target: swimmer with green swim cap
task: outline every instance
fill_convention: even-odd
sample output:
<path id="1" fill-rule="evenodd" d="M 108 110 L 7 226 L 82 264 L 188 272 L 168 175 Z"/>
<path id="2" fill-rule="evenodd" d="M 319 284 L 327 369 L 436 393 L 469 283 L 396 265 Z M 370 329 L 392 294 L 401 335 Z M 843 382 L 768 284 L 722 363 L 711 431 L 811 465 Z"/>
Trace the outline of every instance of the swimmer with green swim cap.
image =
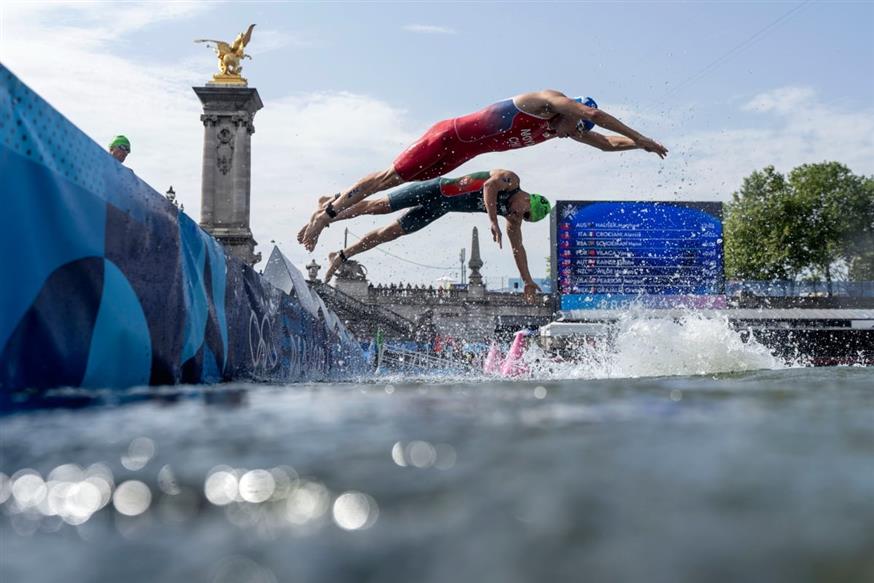
<path id="1" fill-rule="evenodd" d="M 501 248 L 503 235 L 497 217 L 505 217 L 507 235 L 511 245 L 517 267 L 525 284 L 525 298 L 533 302 L 539 289 L 529 272 L 521 231 L 523 222 L 537 222 L 549 215 L 551 208 L 549 201 L 543 195 L 527 193 L 521 189 L 518 175 L 510 171 L 496 169 L 491 171 L 477 172 L 456 178 L 441 178 L 409 183 L 390 192 L 382 198 L 363 200 L 331 216 L 331 223 L 367 214 L 372 215 L 385 214 L 407 209 L 397 220 L 382 228 L 373 230 L 357 242 L 329 256 L 330 263 L 324 280 L 328 283 L 338 268 L 351 257 L 376 246 L 420 230 L 449 212 L 486 213 L 489 217 L 493 239 Z M 324 197 L 320 204 L 330 206 L 333 197 Z"/>
<path id="2" fill-rule="evenodd" d="M 543 195 L 533 193 L 529 195 L 530 213 L 530 221 L 536 222 L 547 216 L 551 209 L 550 202 Z"/>

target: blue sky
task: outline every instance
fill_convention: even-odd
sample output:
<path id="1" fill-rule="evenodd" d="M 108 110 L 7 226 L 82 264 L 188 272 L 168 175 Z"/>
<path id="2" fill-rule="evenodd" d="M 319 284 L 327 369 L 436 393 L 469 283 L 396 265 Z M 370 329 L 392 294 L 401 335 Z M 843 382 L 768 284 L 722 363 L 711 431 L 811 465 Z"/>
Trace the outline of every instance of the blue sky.
<path id="1" fill-rule="evenodd" d="M 770 163 L 785 171 L 800 163 L 836 159 L 857 172 L 874 175 L 874 4 L 867 2 L 794 2 L 334 3 L 3 3 L 0 25 L 0 60 L 100 143 L 121 131 L 135 142 L 128 165 L 161 192 L 172 183 L 192 216 L 199 217 L 201 127 L 198 101 L 189 87 L 204 83 L 214 71 L 214 55 L 193 38 L 231 39 L 251 22 L 257 23 L 244 73 L 260 93 L 266 107 L 256 116 L 253 140 L 253 231 L 266 252 L 272 239 L 299 265 L 311 258 L 292 238 L 318 196 L 344 188 L 364 173 L 388 166 L 395 155 L 437 120 L 473 111 L 501 98 L 545 87 L 594 96 L 603 108 L 672 149 L 667 161 L 639 152 L 609 154 L 557 140 L 527 150 L 483 156 L 454 173 L 499 167 L 518 171 L 524 186 L 554 198 L 726 200 L 749 172 Z M 388 252 L 437 267 L 453 265 L 474 224 L 487 235 L 485 215 L 437 221 L 430 229 L 386 246 Z M 376 281 L 428 282 L 452 270 L 425 269 L 373 251 L 359 257 Z M 495 287 L 502 277 L 517 275 L 508 249 L 501 251 L 481 236 L 486 275 Z M 534 277 L 543 276 L 549 228 L 540 224 L 525 226 L 525 240 Z M 314 256 L 320 262 L 341 243 L 342 228 L 328 229 Z M 385 217 L 350 221 L 349 228 L 359 235 L 389 219 Z"/>

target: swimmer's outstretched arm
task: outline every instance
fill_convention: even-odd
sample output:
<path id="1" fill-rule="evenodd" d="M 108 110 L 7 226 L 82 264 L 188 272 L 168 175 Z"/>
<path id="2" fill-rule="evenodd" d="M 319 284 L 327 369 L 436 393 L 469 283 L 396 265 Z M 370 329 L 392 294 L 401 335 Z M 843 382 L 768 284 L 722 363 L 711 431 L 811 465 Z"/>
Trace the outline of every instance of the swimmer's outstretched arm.
<path id="1" fill-rule="evenodd" d="M 558 91 L 550 90 L 543 92 L 543 96 L 552 111 L 564 115 L 580 117 L 608 130 L 615 132 L 632 140 L 640 149 L 657 154 L 661 158 L 665 158 L 668 152 L 667 148 L 654 140 L 643 135 L 603 110 L 590 107 L 569 98 Z"/>
<path id="2" fill-rule="evenodd" d="M 536 293 L 541 290 L 534 281 L 529 272 L 527 260 L 527 255 L 522 240 L 522 227 L 521 220 L 514 220 L 507 217 L 506 229 L 513 253 L 514 259 L 524 284 L 524 294 L 526 301 L 532 304 L 536 297 Z"/>
<path id="3" fill-rule="evenodd" d="M 640 148 L 641 147 L 632 140 L 624 136 L 607 136 L 597 132 L 590 131 L 586 132 L 580 132 L 579 135 L 570 137 L 574 140 L 594 147 L 604 151 L 626 151 Z"/>
<path id="4" fill-rule="evenodd" d="M 519 188 L 519 177 L 514 173 L 506 170 L 496 169 L 491 171 L 490 178 L 483 184 L 483 202 L 491 224 L 491 233 L 495 242 L 502 248 L 502 235 L 497 218 L 497 201 L 498 195 L 501 190 L 507 191 Z"/>

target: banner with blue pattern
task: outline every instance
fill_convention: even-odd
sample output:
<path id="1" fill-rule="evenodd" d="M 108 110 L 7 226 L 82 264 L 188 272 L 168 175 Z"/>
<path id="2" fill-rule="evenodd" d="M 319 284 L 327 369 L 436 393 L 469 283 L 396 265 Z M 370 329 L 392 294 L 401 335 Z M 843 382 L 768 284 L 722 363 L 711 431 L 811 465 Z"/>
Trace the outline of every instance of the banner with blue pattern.
<path id="1" fill-rule="evenodd" d="M 0 220 L 0 395 L 20 390 L 59 387 L 122 387 L 184 383 L 208 383 L 245 378 L 291 381 L 349 377 L 365 369 L 360 346 L 339 320 L 318 301 L 318 310 L 306 309 L 297 297 L 268 285 L 253 269 L 226 255 L 221 245 L 194 222 L 39 97 L 0 64 L 0 197 L 3 207 Z"/>

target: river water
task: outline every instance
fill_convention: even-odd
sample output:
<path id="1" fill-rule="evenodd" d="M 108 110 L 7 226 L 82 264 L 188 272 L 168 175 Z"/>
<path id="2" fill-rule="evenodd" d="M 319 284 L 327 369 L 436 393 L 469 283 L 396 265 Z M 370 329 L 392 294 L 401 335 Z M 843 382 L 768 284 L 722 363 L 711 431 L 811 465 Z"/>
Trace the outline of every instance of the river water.
<path id="1" fill-rule="evenodd" d="M 782 366 L 756 345 L 734 344 L 732 333 L 717 325 L 629 322 L 613 359 L 589 354 L 589 364 L 532 364 L 532 378 L 513 381 L 478 378 L 380 376 L 357 383 L 287 385 L 248 384 L 88 393 L 58 391 L 51 402 L 0 417 L 0 580 L 7 582 L 168 582 L 240 583 L 369 581 L 424 582 L 620 581 L 675 582 L 874 581 L 874 368 Z"/>

